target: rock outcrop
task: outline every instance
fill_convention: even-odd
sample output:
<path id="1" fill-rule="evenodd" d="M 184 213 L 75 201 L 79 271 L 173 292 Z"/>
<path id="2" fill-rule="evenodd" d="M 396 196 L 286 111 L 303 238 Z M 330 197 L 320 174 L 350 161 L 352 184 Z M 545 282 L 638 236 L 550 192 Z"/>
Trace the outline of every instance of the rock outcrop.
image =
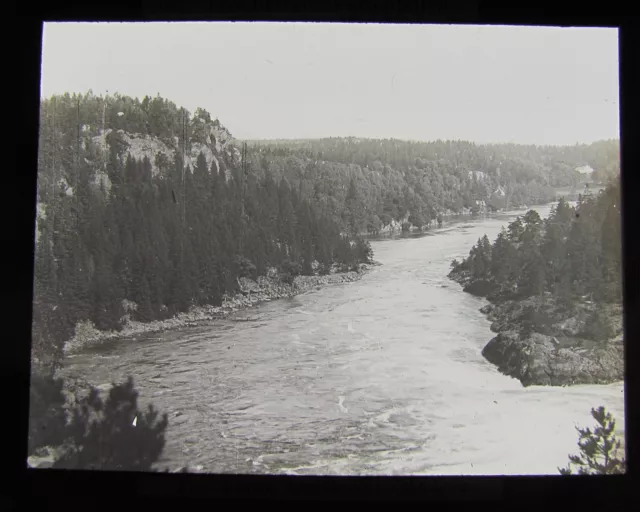
<path id="1" fill-rule="evenodd" d="M 622 380 L 624 375 L 623 348 L 621 341 L 612 341 L 597 347 L 587 348 L 576 345 L 560 347 L 553 337 L 535 333 L 525 336 L 513 331 L 505 331 L 500 333 L 489 342 L 482 351 L 483 356 L 498 367 L 500 371 L 521 381 L 524 386 L 535 385 L 549 385 L 556 386 L 578 384 L 603 384 Z"/>
<path id="2" fill-rule="evenodd" d="M 579 384 L 602 384 L 620 381 L 624 378 L 624 358 L 622 309 L 620 304 L 595 304 L 586 300 L 569 304 L 563 303 L 549 293 L 539 297 L 516 298 L 514 291 L 499 291 L 491 281 L 475 280 L 467 271 L 450 273 L 449 277 L 462 285 L 465 292 L 488 299 L 490 303 L 479 309 L 491 322 L 490 330 L 497 334 L 484 348 L 482 354 L 487 360 L 496 365 L 501 372 L 520 380 L 524 386 L 535 385 L 548 385 L 557 386 Z M 597 316 L 597 322 L 607 325 L 594 327 L 594 320 Z"/>

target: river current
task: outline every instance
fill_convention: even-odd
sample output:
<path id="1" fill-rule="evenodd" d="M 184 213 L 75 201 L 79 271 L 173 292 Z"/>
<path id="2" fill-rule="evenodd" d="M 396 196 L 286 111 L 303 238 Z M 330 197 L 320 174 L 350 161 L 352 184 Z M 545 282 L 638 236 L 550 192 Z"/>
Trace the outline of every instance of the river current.
<path id="1" fill-rule="evenodd" d="M 591 426 L 590 408 L 603 405 L 614 414 L 621 428 L 624 422 L 624 384 L 524 388 L 519 381 L 503 375 L 482 357 L 481 350 L 492 337 L 487 318 L 478 311 L 486 301 L 464 293 L 459 285 L 446 278 L 452 258 L 463 258 L 479 237 L 487 234 L 491 240 L 521 211 L 499 214 L 488 218 L 453 221 L 417 237 L 373 241 L 374 258 L 381 263 L 356 282 L 325 287 L 290 299 L 268 302 L 224 320 L 206 322 L 195 327 L 108 342 L 68 358 L 63 374 L 82 377 L 95 384 L 106 384 L 133 375 L 143 405 L 150 402 L 170 417 L 166 444 L 160 466 L 174 468 L 186 465 L 215 473 L 368 475 L 557 474 L 557 466 L 566 466 L 568 453 L 577 453 L 576 425 Z M 550 205 L 536 208 L 543 217 L 549 213 Z"/>

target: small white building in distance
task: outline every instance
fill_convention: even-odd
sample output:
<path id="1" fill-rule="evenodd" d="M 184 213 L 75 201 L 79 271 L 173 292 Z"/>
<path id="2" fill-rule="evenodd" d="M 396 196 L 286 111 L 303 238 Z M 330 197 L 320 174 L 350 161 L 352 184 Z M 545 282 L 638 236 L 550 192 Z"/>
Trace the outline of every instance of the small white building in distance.
<path id="1" fill-rule="evenodd" d="M 588 186 L 589 184 L 593 184 L 593 173 L 594 169 L 588 165 L 583 166 L 575 168 L 581 175 L 580 181 L 578 185 L 581 187 Z"/>

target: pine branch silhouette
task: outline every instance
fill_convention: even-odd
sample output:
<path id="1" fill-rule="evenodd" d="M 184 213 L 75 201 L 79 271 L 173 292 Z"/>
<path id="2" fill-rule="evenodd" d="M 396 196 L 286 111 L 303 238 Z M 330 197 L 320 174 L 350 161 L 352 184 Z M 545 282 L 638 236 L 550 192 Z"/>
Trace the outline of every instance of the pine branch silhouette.
<path id="1" fill-rule="evenodd" d="M 570 475 L 575 474 L 584 475 L 624 474 L 626 470 L 626 462 L 624 458 L 620 459 L 617 455 L 622 443 L 614 437 L 615 421 L 611 414 L 606 412 L 604 406 L 598 408 L 591 410 L 592 417 L 596 420 L 597 426 L 592 430 L 588 428 L 576 428 L 579 434 L 578 445 L 581 451 L 581 455 L 569 455 L 570 462 L 566 468 L 558 468 L 561 475 Z M 578 472 L 574 474 L 574 467 Z"/>

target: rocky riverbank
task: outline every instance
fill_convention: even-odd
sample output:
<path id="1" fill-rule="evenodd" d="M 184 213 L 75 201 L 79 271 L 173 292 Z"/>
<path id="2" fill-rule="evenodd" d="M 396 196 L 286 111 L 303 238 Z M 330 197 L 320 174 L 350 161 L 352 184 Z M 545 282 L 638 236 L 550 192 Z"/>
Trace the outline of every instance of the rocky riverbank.
<path id="1" fill-rule="evenodd" d="M 449 277 L 463 286 L 465 291 L 474 295 L 487 298 L 490 303 L 480 309 L 492 322 L 490 329 L 497 334 L 482 350 L 483 356 L 505 374 L 520 380 L 524 386 L 535 385 L 549 385 L 556 386 L 580 384 L 602 384 L 620 381 L 624 379 L 624 362 L 622 308 L 620 304 L 596 304 L 586 299 L 566 305 L 549 293 L 542 296 L 523 299 L 508 298 L 498 293 L 495 286 L 489 281 L 474 281 L 466 271 L 450 273 Z"/>
<path id="2" fill-rule="evenodd" d="M 291 297 L 314 290 L 327 285 L 358 281 L 370 266 L 362 264 L 357 271 L 340 273 L 336 272 L 326 275 L 296 276 L 290 284 L 276 272 L 270 272 L 268 276 L 259 276 L 256 281 L 243 277 L 239 281 L 242 292 L 230 297 L 224 297 L 222 306 L 209 306 L 193 307 L 187 312 L 165 320 L 144 323 L 131 320 L 127 316 L 123 322 L 123 328 L 119 331 L 100 331 L 90 322 L 79 323 L 76 328 L 74 337 L 66 342 L 63 350 L 66 355 L 90 346 L 98 344 L 106 340 L 126 338 L 145 333 L 161 332 L 172 329 L 194 325 L 199 322 L 225 317 L 240 310 L 249 308 L 266 301 Z M 135 304 L 128 303 L 128 310 L 135 309 Z"/>

